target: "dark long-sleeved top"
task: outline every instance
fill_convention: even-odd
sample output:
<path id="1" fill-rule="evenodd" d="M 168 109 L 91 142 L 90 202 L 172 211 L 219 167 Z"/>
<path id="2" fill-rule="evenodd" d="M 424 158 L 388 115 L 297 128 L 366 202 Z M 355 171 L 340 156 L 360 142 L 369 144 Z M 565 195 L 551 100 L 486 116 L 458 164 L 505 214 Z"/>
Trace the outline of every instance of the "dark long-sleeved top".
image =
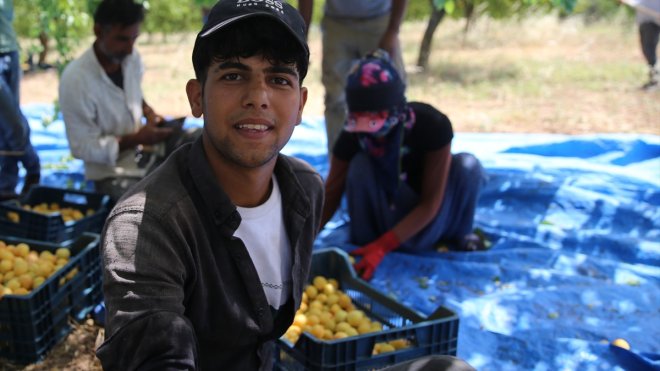
<path id="1" fill-rule="evenodd" d="M 235 206 L 219 186 L 205 157 L 200 139 L 173 153 L 164 164 L 126 194 L 109 215 L 102 239 L 104 293 L 107 310 L 106 340 L 96 352 L 106 370 L 154 369 L 253 370 L 271 368 L 273 340 L 281 336 L 292 322 L 295 310 L 300 305 L 303 289 L 309 273 L 313 241 L 317 233 L 323 200 L 323 183 L 321 177 L 307 163 L 282 155 L 278 157 L 274 172 L 281 190 L 284 223 L 291 244 L 293 290 L 287 304 L 274 314 L 270 309 L 256 270 L 244 244 L 240 239 L 232 237 L 241 220 Z"/>

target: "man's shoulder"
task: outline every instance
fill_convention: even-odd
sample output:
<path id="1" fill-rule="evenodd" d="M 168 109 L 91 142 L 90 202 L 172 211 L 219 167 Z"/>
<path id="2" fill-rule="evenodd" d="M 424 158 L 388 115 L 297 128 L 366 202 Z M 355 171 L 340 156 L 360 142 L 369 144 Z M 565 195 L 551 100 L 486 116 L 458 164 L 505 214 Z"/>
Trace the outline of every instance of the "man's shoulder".
<path id="1" fill-rule="evenodd" d="M 68 63 L 64 69 L 60 78 L 60 84 L 64 84 L 75 81 L 86 81 L 87 79 L 86 75 L 91 71 L 92 60 L 89 58 L 93 55 L 91 47 L 82 53 L 79 57 L 74 59 Z"/>
<path id="2" fill-rule="evenodd" d="M 187 189 L 184 185 L 182 171 L 183 167 L 180 163 L 185 162 L 186 155 L 185 151 L 176 151 L 162 164 L 156 169 L 138 182 L 135 186 L 125 193 L 119 201 L 113 210 L 113 214 L 120 213 L 126 211 L 141 212 L 151 214 L 155 216 L 166 215 L 179 202 L 183 199 L 189 198 Z"/>

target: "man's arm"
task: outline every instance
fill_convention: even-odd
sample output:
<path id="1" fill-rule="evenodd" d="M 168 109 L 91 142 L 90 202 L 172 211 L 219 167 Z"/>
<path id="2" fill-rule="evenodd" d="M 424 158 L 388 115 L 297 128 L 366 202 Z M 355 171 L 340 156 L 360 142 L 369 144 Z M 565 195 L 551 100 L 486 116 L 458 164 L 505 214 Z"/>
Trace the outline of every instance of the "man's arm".
<path id="1" fill-rule="evenodd" d="M 438 213 L 441 207 L 444 198 L 451 162 L 451 144 L 448 144 L 440 149 L 426 154 L 424 165 L 421 196 L 418 204 L 398 223 L 394 226 L 393 231 L 402 243 L 412 237 L 428 225 Z"/>
<path id="2" fill-rule="evenodd" d="M 106 340 L 97 352 L 105 370 L 151 369 L 196 369 L 197 349 L 196 338 L 193 326 L 184 315 L 184 289 L 188 264 L 181 251 L 185 251 L 183 239 L 177 239 L 176 228 L 168 227 L 146 213 L 136 212 L 134 207 L 122 211 L 120 205 L 108 220 L 102 242 L 103 275 L 104 279 L 103 291 L 106 308 Z"/>
<path id="3" fill-rule="evenodd" d="M 328 176 L 325 185 L 325 201 L 323 207 L 320 229 L 322 229 L 325 225 L 332 217 L 339 206 L 345 187 L 346 180 L 349 162 L 340 159 L 333 155 L 331 157 L 331 163 Z"/>
<path id="4" fill-rule="evenodd" d="M 365 280 L 369 280 L 385 255 L 396 249 L 404 242 L 419 232 L 437 215 L 443 202 L 451 161 L 451 145 L 447 144 L 443 148 L 426 154 L 424 162 L 424 172 L 422 180 L 422 190 L 419 202 L 408 214 L 391 229 L 372 242 L 351 252 L 353 255 L 362 256 L 361 260 L 355 264 L 355 268 Z"/>
<path id="5" fill-rule="evenodd" d="M 311 24 L 313 13 L 314 0 L 298 0 L 298 9 L 305 23 L 306 27 L 305 33 L 308 37 L 309 34 L 309 28 Z"/>
<path id="6" fill-rule="evenodd" d="M 148 105 L 144 99 L 142 102 L 143 114 L 146 120 L 146 125 L 144 125 L 136 132 L 117 137 L 120 152 L 126 149 L 134 148 L 139 145 L 149 145 L 156 144 L 163 141 L 169 137 L 173 131 L 172 127 L 171 129 L 157 126 L 164 121 L 164 118 L 156 113 L 151 106 Z"/>
<path id="7" fill-rule="evenodd" d="M 392 56 L 398 48 L 398 36 L 401 23 L 402 24 L 407 4 L 407 0 L 393 0 L 390 16 L 387 28 L 381 38 L 379 44 L 379 48 L 386 50 Z"/>

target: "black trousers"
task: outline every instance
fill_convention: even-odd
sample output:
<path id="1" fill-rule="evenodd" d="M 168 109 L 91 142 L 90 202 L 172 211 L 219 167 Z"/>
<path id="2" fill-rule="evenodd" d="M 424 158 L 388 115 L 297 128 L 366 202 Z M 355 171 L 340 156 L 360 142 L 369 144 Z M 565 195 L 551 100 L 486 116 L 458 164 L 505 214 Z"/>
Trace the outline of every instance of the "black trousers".
<path id="1" fill-rule="evenodd" d="M 640 42 L 643 54 L 647 62 L 651 66 L 655 66 L 657 61 L 657 55 L 656 51 L 659 39 L 660 33 L 660 25 L 653 22 L 644 22 L 639 25 Z"/>

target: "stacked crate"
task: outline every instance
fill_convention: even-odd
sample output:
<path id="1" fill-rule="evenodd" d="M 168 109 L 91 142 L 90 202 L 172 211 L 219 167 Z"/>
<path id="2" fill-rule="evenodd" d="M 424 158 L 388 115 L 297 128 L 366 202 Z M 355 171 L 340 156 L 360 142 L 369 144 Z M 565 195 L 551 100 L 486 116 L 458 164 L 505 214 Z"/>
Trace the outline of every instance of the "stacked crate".
<path id="1" fill-rule="evenodd" d="M 40 254 L 46 250 L 53 254 L 60 248 L 68 248 L 70 255 L 68 261 L 31 292 L 18 295 L 0 293 L 0 357 L 19 364 L 26 364 L 38 361 L 71 331 L 70 318 L 81 322 L 102 300 L 102 285 L 99 249 L 100 234 L 109 210 L 109 196 L 96 193 L 40 186 L 34 187 L 22 200 L 11 200 L 0 203 L 0 239 L 7 247 L 4 251 L 13 251 L 21 244 L 27 244 L 30 250 Z M 44 213 L 31 210 L 32 206 L 57 204 L 60 209 L 77 209 L 81 214 L 74 220 L 65 220 L 60 212 Z"/>

